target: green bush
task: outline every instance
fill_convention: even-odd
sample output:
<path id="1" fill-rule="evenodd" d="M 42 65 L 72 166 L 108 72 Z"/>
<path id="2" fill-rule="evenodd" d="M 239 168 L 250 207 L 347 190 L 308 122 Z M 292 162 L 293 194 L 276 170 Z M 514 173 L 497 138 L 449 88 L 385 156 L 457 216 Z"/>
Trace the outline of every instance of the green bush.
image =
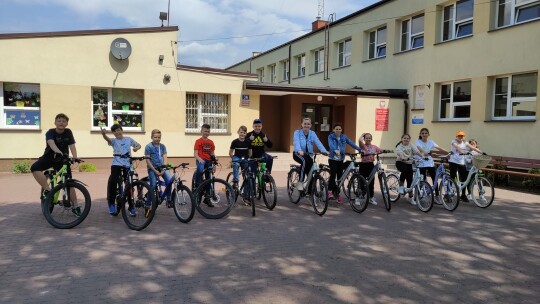
<path id="1" fill-rule="evenodd" d="M 90 163 L 83 163 L 79 165 L 79 172 L 95 172 L 96 170 L 96 166 Z"/>
<path id="2" fill-rule="evenodd" d="M 528 172 L 528 173 L 533 174 L 538 174 L 538 177 L 526 177 L 522 183 L 525 186 L 529 188 L 534 189 L 534 188 L 539 189 L 540 187 L 540 169 L 530 169 Z"/>
<path id="3" fill-rule="evenodd" d="M 14 160 L 12 168 L 12 172 L 15 173 L 19 174 L 26 173 L 30 173 L 30 160 L 28 159 L 24 159 L 24 160 L 17 161 L 19 160 Z"/>

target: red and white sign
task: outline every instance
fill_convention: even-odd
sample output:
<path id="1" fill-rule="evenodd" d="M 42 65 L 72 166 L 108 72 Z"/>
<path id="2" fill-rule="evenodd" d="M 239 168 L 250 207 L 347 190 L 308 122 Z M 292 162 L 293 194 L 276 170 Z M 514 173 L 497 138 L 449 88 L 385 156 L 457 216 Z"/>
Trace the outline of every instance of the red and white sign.
<path id="1" fill-rule="evenodd" d="M 389 109 L 387 108 L 376 108 L 376 112 L 375 129 L 377 131 L 388 131 L 389 115 Z"/>

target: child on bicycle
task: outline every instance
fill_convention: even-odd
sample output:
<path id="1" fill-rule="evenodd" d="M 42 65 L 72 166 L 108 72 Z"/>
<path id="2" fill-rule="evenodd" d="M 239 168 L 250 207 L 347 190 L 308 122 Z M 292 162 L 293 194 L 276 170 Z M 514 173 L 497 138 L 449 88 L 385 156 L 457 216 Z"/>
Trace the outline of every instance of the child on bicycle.
<path id="1" fill-rule="evenodd" d="M 197 170 L 195 175 L 196 181 L 195 186 L 198 187 L 202 182 L 202 175 L 205 169 L 210 165 L 213 158 L 215 159 L 215 153 L 214 155 L 215 147 L 214 142 L 208 138 L 210 134 L 210 124 L 203 124 L 201 127 L 201 138 L 197 139 L 194 146 L 194 156 L 196 160 L 196 164 Z"/>
<path id="2" fill-rule="evenodd" d="M 70 150 L 73 158 L 77 158 L 77 153 L 74 136 L 71 130 L 67 128 L 69 120 L 68 116 L 62 113 L 58 113 L 55 118 L 55 128 L 50 129 L 45 133 L 46 141 L 46 147 L 43 154 L 37 161 L 33 163 L 30 169 L 33 176 L 43 190 L 42 200 L 47 197 L 50 190 L 51 190 L 43 171 L 52 167 L 56 170 L 60 170 L 63 165 L 62 160 L 63 155 L 69 155 Z M 80 207 L 78 210 L 80 216 Z M 68 173 L 70 169 L 68 165 Z"/>
<path id="3" fill-rule="evenodd" d="M 167 184 L 170 179 L 170 175 L 168 171 L 163 169 L 159 172 L 156 168 L 167 164 L 167 150 L 165 145 L 161 143 L 161 131 L 157 129 L 153 129 L 151 133 L 152 142 L 146 145 L 144 153 L 148 159 L 146 159 L 150 189 L 155 189 L 158 180 L 161 175 Z M 170 198 L 167 198 L 167 201 L 170 201 Z"/>
<path id="4" fill-rule="evenodd" d="M 358 140 L 359 141 L 359 145 L 365 155 L 362 156 L 359 168 L 359 171 L 362 176 L 366 178 L 367 182 L 372 171 L 375 166 L 374 164 L 375 158 L 373 154 L 376 154 L 384 152 L 377 146 L 372 144 L 372 134 L 368 133 L 363 133 Z M 369 183 L 369 194 L 370 198 L 369 200 L 371 204 L 376 205 L 378 204 L 374 198 L 374 178 Z"/>
<path id="5" fill-rule="evenodd" d="M 247 159 L 252 156 L 252 151 L 250 141 L 246 139 L 247 130 L 247 126 L 241 126 L 238 130 L 238 138 L 232 141 L 230 147 L 229 154 L 232 160 L 233 174 L 233 182 L 234 186 L 238 187 L 239 175 L 239 168 L 245 169 L 248 164 Z"/>
<path id="6" fill-rule="evenodd" d="M 338 124 L 334 124 L 333 132 L 328 136 L 329 150 L 329 159 L 328 161 L 330 169 L 330 177 L 328 186 L 329 190 L 328 194 L 329 198 L 336 197 L 338 204 L 341 204 L 342 202 L 341 196 L 338 194 L 339 190 L 336 183 L 336 178 L 340 181 L 344 168 L 344 161 L 346 149 L 346 145 L 349 145 L 355 149 L 361 152 L 361 148 L 359 147 L 342 132 L 343 128 L 341 124 L 337 123 Z"/>
<path id="7" fill-rule="evenodd" d="M 401 194 L 405 193 L 404 185 L 404 181 L 407 180 L 407 186 L 409 189 L 412 185 L 413 175 L 413 169 L 412 164 L 414 155 L 418 155 L 423 157 L 427 154 L 423 150 L 410 143 L 410 134 L 403 134 L 400 142 L 396 146 L 395 152 L 397 156 L 396 167 L 399 172 L 401 172 L 398 192 Z M 409 191 L 409 198 L 413 197 L 413 193 Z M 410 200 L 411 204 L 416 204 L 412 199 Z"/>
<path id="8" fill-rule="evenodd" d="M 312 124 L 309 116 L 302 119 L 301 128 L 294 131 L 293 138 L 294 151 L 293 152 L 293 159 L 300 164 L 300 179 L 295 188 L 300 191 L 304 190 L 303 183 L 305 176 L 313 166 L 313 160 L 311 156 L 313 153 L 313 145 L 316 145 L 323 155 L 329 155 L 326 149 L 319 139 L 314 131 L 310 130 Z"/>
<path id="9" fill-rule="evenodd" d="M 435 180 L 436 172 L 435 164 L 433 159 L 431 155 L 429 155 L 430 152 L 436 150 L 447 155 L 449 152 L 442 148 L 434 141 L 429 138 L 430 134 L 428 128 L 422 128 L 419 134 L 419 138 L 416 140 L 415 145 L 427 153 L 426 157 L 418 157 L 418 167 L 425 180 L 427 181 L 427 175 L 431 176 L 432 183 L 434 187 L 436 197 L 439 198 L 439 190 L 436 186 L 437 181 Z M 438 204 L 442 204 L 436 199 L 435 202 Z"/>
<path id="10" fill-rule="evenodd" d="M 464 139 L 466 134 L 462 131 L 458 131 L 456 134 L 456 138 L 451 142 L 451 151 L 452 153 L 450 157 L 449 162 L 450 175 L 452 179 L 456 179 L 458 174 L 460 182 L 465 182 L 468 175 L 468 171 L 465 165 L 465 155 L 461 155 L 467 153 L 470 151 L 475 151 L 479 153 L 483 153 L 478 148 L 474 147 L 465 140 Z M 461 195 L 460 199 L 464 202 L 469 202 L 468 198 L 465 194 L 465 189 L 463 189 Z M 463 187 L 468 189 L 467 190 L 469 193 L 470 191 L 469 187 Z"/>
<path id="11" fill-rule="evenodd" d="M 246 136 L 251 142 L 252 157 L 257 158 L 264 157 L 266 165 L 267 172 L 270 174 L 272 170 L 273 162 L 273 157 L 265 152 L 265 147 L 272 148 L 273 144 L 268 138 L 266 134 L 262 132 L 262 120 L 258 118 L 253 121 L 253 131 L 249 132 Z M 257 167 L 257 163 L 252 163 L 252 171 L 256 173 Z"/>
<path id="12" fill-rule="evenodd" d="M 107 191 L 107 196 L 109 212 L 112 215 L 116 214 L 116 207 L 115 202 L 117 194 L 117 185 L 121 180 L 122 174 L 126 174 L 130 166 L 129 158 L 122 158 L 122 155 L 131 156 L 131 148 L 133 148 L 133 152 L 138 151 L 141 147 L 141 145 L 131 138 L 123 136 L 123 128 L 118 123 L 111 126 L 111 131 L 115 138 L 109 138 L 106 134 L 106 130 L 101 127 L 101 132 L 104 139 L 108 144 L 108 145 L 113 147 L 113 158 L 111 168 L 111 173 L 108 180 Z M 135 208 L 131 205 L 128 209 L 131 216 L 135 216 Z"/>

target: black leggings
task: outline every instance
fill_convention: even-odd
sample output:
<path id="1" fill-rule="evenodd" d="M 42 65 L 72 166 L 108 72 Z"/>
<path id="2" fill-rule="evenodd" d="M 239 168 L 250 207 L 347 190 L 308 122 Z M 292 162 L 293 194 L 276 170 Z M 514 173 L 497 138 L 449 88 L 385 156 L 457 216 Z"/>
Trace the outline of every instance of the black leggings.
<path id="1" fill-rule="evenodd" d="M 337 194 L 339 189 L 338 189 L 336 181 L 337 180 L 341 179 L 344 167 L 344 165 L 343 161 L 341 161 L 329 159 L 328 161 L 330 169 L 330 177 L 328 186 L 329 190 L 333 192 L 336 196 Z"/>
<path id="2" fill-rule="evenodd" d="M 293 152 L 293 159 L 299 163 L 300 165 L 300 181 L 303 182 L 305 178 L 305 176 L 311 169 L 313 165 L 313 160 L 309 154 L 305 153 L 302 156 L 297 153 Z"/>
<path id="3" fill-rule="evenodd" d="M 366 182 L 368 179 L 370 174 L 375 166 L 373 162 L 361 162 L 359 166 L 359 171 L 362 176 L 366 178 Z M 373 198 L 374 194 L 374 185 L 375 177 L 369 184 L 369 194 L 370 198 Z"/>
<path id="4" fill-rule="evenodd" d="M 465 166 L 466 165 L 456 164 L 458 163 L 449 162 L 450 174 L 451 178 L 454 179 L 457 177 L 456 172 L 459 176 L 459 181 L 461 182 L 465 182 L 467 178 L 468 174 L 468 172 Z M 463 188 L 461 196 L 465 196 L 465 188 L 464 190 Z M 467 191 L 470 195 L 470 191 L 469 187 L 465 187 L 467 188 Z"/>
<path id="5" fill-rule="evenodd" d="M 408 164 L 404 162 L 400 161 L 396 161 L 396 167 L 399 172 L 401 172 L 400 177 L 400 185 L 404 185 L 404 181 L 407 181 L 407 188 L 410 188 L 412 184 L 413 175 L 413 171 L 412 164 Z"/>
<path id="6" fill-rule="evenodd" d="M 107 196 L 108 204 L 112 206 L 115 202 L 116 197 L 118 193 L 117 188 L 119 181 L 120 181 L 123 173 L 125 177 L 126 176 L 129 168 L 127 168 L 120 166 L 111 166 L 111 173 L 108 180 L 107 191 Z"/>

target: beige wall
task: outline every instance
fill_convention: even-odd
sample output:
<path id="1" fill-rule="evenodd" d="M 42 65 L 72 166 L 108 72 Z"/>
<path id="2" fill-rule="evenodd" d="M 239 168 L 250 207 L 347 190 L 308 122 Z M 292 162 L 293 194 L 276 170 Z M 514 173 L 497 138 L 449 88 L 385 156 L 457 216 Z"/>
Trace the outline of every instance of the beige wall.
<path id="1" fill-rule="evenodd" d="M 291 84 L 350 88 L 357 86 L 366 89 L 408 89 L 411 105 L 414 101 L 414 86 L 427 84 L 424 110 L 410 112 L 408 123 L 412 136 L 422 127 L 428 127 L 434 139 L 446 147 L 459 129 L 463 130 L 480 141 L 482 149 L 491 154 L 540 159 L 540 142 L 532 137 L 540 132 L 540 100 L 538 96 L 540 89 L 540 76 L 538 84 L 535 121 L 525 122 L 491 121 L 494 76 L 540 71 L 540 38 L 540 20 L 494 30 L 496 6 L 494 1 L 474 0 L 473 36 L 441 43 L 441 9 L 454 1 L 428 0 L 395 0 L 330 27 L 330 67 L 328 80 L 323 80 L 323 74 L 310 75 L 313 71 L 313 58 L 311 50 L 324 45 L 324 31 L 291 43 L 292 57 Z M 467 80 L 472 80 L 471 122 L 438 122 L 439 83 Z M 424 48 L 400 53 L 399 45 L 401 21 L 424 12 Z M 367 60 L 368 32 L 383 25 L 387 26 L 387 54 L 385 58 Z M 249 71 L 249 63 L 253 72 L 260 67 L 276 63 L 288 57 L 288 45 L 277 50 L 254 58 L 230 69 L 237 71 Z M 337 55 L 335 45 L 339 40 L 352 38 L 352 57 L 350 66 L 336 69 Z M 306 52 L 307 76 L 295 79 L 296 71 L 294 56 Z M 412 125 L 410 118 L 412 114 L 424 114 L 424 125 Z M 359 104 L 358 114 L 371 109 Z M 375 129 L 370 124 L 368 131 Z M 398 123 L 399 133 L 403 130 Z M 278 80 L 282 79 L 278 71 Z"/>

